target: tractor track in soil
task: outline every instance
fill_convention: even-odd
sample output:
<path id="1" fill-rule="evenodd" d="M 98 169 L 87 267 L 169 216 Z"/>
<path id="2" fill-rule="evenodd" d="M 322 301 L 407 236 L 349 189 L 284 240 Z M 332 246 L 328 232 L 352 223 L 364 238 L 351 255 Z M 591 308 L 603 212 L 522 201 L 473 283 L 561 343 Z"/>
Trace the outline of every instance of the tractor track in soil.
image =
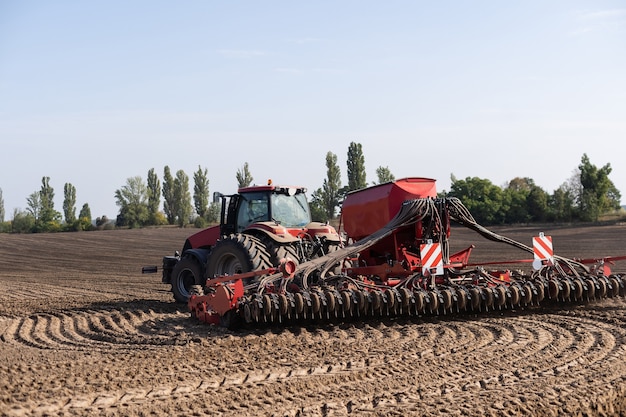
<path id="1" fill-rule="evenodd" d="M 138 275 L 141 264 L 149 264 L 170 251 L 155 247 L 154 241 L 172 249 L 180 245 L 181 230 L 173 229 L 81 234 L 81 250 L 79 267 L 53 253 L 49 255 L 59 266 L 31 271 L 31 267 L 0 268 L 0 353 L 0 416 L 79 415 L 377 415 L 624 415 L 626 411 L 626 299 L 618 298 L 587 303 L 462 315 L 360 321 L 232 331 L 199 324 L 171 302 L 158 277 Z M 104 246 L 115 252 L 107 256 L 135 264 L 130 273 L 96 259 L 88 263 Z M 8 245 L 11 251 L 37 250 L 38 241 L 21 238 Z M 626 237 L 623 227 L 592 229 L 599 233 Z M 47 236 L 36 257 L 43 263 L 52 240 Z M 623 247 L 613 246 L 602 252 L 607 255 L 622 255 Z M 0 247 L 0 267 L 11 255 Z M 61 248 L 68 237 L 59 233 L 57 247 Z"/>

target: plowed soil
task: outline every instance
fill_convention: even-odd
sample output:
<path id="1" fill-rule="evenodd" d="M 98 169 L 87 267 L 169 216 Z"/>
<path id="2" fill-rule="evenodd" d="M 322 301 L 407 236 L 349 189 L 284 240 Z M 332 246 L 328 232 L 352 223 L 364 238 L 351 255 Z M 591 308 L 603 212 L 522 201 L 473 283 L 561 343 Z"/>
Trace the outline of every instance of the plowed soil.
<path id="1" fill-rule="evenodd" d="M 626 300 L 619 298 L 553 307 L 536 307 L 487 313 L 316 324 L 235 331 L 203 325 L 191 319 L 184 307 L 173 303 L 169 287 L 160 283 L 160 274 L 140 275 L 142 265 L 159 264 L 161 257 L 179 249 L 191 229 L 163 228 L 153 229 L 31 235 L 0 235 L 0 415 L 129 415 L 174 416 L 229 415 L 326 416 L 373 415 L 558 416 L 562 415 L 603 416 L 626 415 Z M 556 254 L 581 258 L 626 255 L 626 225 L 543 229 L 553 237 Z M 475 242 L 473 261 L 527 258 L 527 253 L 489 242 L 469 230 L 453 229 L 453 251 Z M 496 231 L 531 246 L 531 237 L 542 231 L 530 227 L 502 229 Z M 616 264 L 614 272 L 626 272 L 625 262 Z"/>

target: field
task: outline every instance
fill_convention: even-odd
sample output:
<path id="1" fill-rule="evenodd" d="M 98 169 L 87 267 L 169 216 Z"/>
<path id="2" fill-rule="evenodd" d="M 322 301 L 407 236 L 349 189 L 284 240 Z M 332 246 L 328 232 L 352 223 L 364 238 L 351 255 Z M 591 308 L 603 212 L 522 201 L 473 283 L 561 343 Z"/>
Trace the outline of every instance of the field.
<path id="1" fill-rule="evenodd" d="M 172 302 L 169 286 L 160 283 L 160 274 L 140 275 L 142 265 L 159 264 L 161 256 L 173 253 L 193 229 L 162 228 L 152 229 L 30 235 L 0 235 L 0 416 L 89 415 L 193 416 L 208 415 L 346 416 L 350 415 L 413 416 L 457 415 L 492 416 L 603 416 L 626 415 L 626 300 L 618 298 L 575 305 L 490 312 L 482 315 L 450 315 L 431 318 L 410 318 L 249 330 L 235 332 L 196 323 L 182 307 Z M 501 233 L 530 245 L 531 237 L 541 231 L 553 236 L 556 254 L 584 258 L 626 254 L 626 226 L 607 226 L 496 229 Z M 494 244 L 469 231 L 453 229 L 453 250 L 475 243 L 474 260 L 516 259 L 529 256 L 505 246 Z M 613 270 L 626 272 L 626 262 L 620 262 Z"/>

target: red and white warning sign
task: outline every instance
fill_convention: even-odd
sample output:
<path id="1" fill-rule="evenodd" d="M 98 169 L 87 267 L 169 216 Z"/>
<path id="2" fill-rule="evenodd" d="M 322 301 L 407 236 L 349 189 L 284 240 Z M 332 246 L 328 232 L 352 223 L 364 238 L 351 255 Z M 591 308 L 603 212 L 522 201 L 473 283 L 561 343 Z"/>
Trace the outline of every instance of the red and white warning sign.
<path id="1" fill-rule="evenodd" d="M 440 243 L 434 243 L 429 239 L 428 242 L 420 245 L 420 254 L 422 265 L 422 273 L 427 274 L 433 275 L 433 269 L 434 271 L 434 275 L 443 275 L 443 263 L 441 247 Z"/>
<path id="2" fill-rule="evenodd" d="M 533 262 L 533 267 L 538 270 L 542 262 L 547 260 L 552 262 L 554 254 L 553 248 L 552 237 L 550 236 L 545 236 L 542 231 L 539 236 L 533 237 L 533 249 L 535 262 Z"/>

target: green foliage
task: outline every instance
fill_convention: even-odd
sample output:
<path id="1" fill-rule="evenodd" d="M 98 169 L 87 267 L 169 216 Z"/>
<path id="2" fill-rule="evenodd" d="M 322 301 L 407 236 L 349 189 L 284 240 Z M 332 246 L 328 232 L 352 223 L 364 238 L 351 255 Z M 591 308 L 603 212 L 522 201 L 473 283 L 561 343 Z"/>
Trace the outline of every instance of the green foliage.
<path id="1" fill-rule="evenodd" d="M 165 166 L 164 169 L 163 186 L 162 191 L 164 199 L 164 212 L 169 225 L 175 224 L 176 220 L 176 214 L 178 210 L 177 203 L 175 199 L 174 190 L 174 179 L 171 174 L 169 166 Z"/>
<path id="2" fill-rule="evenodd" d="M 161 186 L 158 178 L 153 167 L 148 171 L 147 182 L 147 200 L 149 216 L 148 224 L 157 224 L 157 218 L 159 211 L 160 200 L 161 192 Z"/>
<path id="3" fill-rule="evenodd" d="M 92 217 L 90 208 L 88 204 L 87 203 L 83 204 L 83 205 L 79 214 L 79 219 L 87 219 L 90 224 L 91 222 Z"/>
<path id="4" fill-rule="evenodd" d="M 486 225 L 502 224 L 505 220 L 505 214 L 508 209 L 503 191 L 500 187 L 493 185 L 489 180 L 476 177 L 468 177 L 464 180 L 453 180 L 449 196 L 459 198 L 468 209 L 478 223 Z"/>
<path id="5" fill-rule="evenodd" d="M 330 220 L 326 210 L 325 209 L 323 203 L 322 188 L 319 188 L 312 193 L 311 197 L 310 206 L 311 216 L 313 221 L 325 222 Z"/>
<path id="6" fill-rule="evenodd" d="M 249 167 L 248 162 L 245 162 L 242 169 L 237 171 L 236 176 L 237 181 L 238 185 L 238 188 L 242 188 L 247 187 L 252 183 L 253 179 L 249 170 Z"/>
<path id="7" fill-rule="evenodd" d="M 71 225 L 76 221 L 76 210 L 75 206 L 76 202 L 76 188 L 70 183 L 66 183 L 64 186 L 64 198 L 63 207 L 65 219 L 66 224 Z"/>
<path id="8" fill-rule="evenodd" d="M 580 201 L 580 211 L 582 219 L 586 221 L 597 221 L 600 215 L 609 211 L 619 209 L 621 195 L 613 183 L 608 177 L 612 170 L 609 163 L 599 169 L 591 163 L 587 155 L 583 154 L 579 167 L 580 173 L 580 181 L 582 188 L 582 193 Z"/>
<path id="9" fill-rule="evenodd" d="M 351 142 L 348 149 L 347 158 L 348 192 L 364 188 L 367 186 L 365 166 L 365 161 L 362 149 L 362 145 L 359 143 Z"/>
<path id="10" fill-rule="evenodd" d="M 221 211 L 221 203 L 219 202 L 212 202 L 209 206 L 208 212 L 207 213 L 206 220 L 210 223 L 217 223 L 220 221 Z"/>
<path id="11" fill-rule="evenodd" d="M 376 169 L 376 172 L 378 180 L 377 184 L 382 184 L 395 181 L 395 177 L 391 172 L 388 167 L 384 167 L 380 166 Z"/>
<path id="12" fill-rule="evenodd" d="M 10 233 L 12 228 L 12 222 L 10 221 L 2 221 L 4 222 L 0 222 L 0 233 Z"/>
<path id="13" fill-rule="evenodd" d="M 194 192 L 193 197 L 195 210 L 198 215 L 202 218 L 206 219 L 208 213 L 209 205 L 209 187 L 208 172 L 205 167 L 204 172 L 199 165 L 198 170 L 194 174 Z"/>
<path id="14" fill-rule="evenodd" d="M 42 184 L 40 192 L 40 199 L 41 209 L 38 221 L 38 227 L 42 231 L 55 231 L 60 229 L 61 214 L 54 209 L 54 190 L 49 183 L 50 177 L 42 177 Z"/>
<path id="15" fill-rule="evenodd" d="M 117 226 L 127 226 L 131 228 L 140 227 L 147 224 L 149 216 L 147 201 L 147 188 L 140 176 L 127 178 L 127 183 L 115 192 L 116 204 L 121 208 L 117 218 Z"/>
<path id="16" fill-rule="evenodd" d="M 337 156 L 329 151 L 326 156 L 327 177 L 324 181 L 322 188 L 315 191 L 312 196 L 311 207 L 313 216 L 321 221 L 326 221 L 334 218 L 336 209 L 339 204 L 341 184 L 340 175 L 340 169 L 337 163 Z M 322 219 L 322 212 L 324 218 Z"/>
<path id="17" fill-rule="evenodd" d="M 174 181 L 174 196 L 177 207 L 176 215 L 178 226 L 183 227 L 190 222 L 192 213 L 191 196 L 189 189 L 189 178 L 182 169 L 176 172 L 176 177 Z"/>
<path id="18" fill-rule="evenodd" d="M 208 224 L 208 221 L 204 218 L 200 216 L 197 216 L 194 220 L 194 227 L 204 229 L 202 228 L 206 228 Z"/>
<path id="19" fill-rule="evenodd" d="M 27 212 L 34 220 L 34 225 L 30 231 L 35 233 L 40 232 L 55 232 L 61 230 L 61 215 L 58 211 L 54 210 L 54 190 L 49 184 L 49 177 L 43 177 L 41 189 L 32 193 L 27 199 Z M 20 233 L 24 233 L 23 227 L 20 227 Z M 20 217 L 20 222 L 22 221 Z"/>
<path id="20" fill-rule="evenodd" d="M 34 191 L 36 192 L 31 193 L 27 200 L 27 210 L 30 215 L 36 220 L 38 220 L 40 216 L 41 208 L 40 193 L 39 191 Z"/>
<path id="21" fill-rule="evenodd" d="M 35 231 L 35 227 L 36 219 L 32 214 L 28 212 L 20 211 L 16 209 L 14 212 L 11 229 L 11 233 L 30 233 Z"/>

